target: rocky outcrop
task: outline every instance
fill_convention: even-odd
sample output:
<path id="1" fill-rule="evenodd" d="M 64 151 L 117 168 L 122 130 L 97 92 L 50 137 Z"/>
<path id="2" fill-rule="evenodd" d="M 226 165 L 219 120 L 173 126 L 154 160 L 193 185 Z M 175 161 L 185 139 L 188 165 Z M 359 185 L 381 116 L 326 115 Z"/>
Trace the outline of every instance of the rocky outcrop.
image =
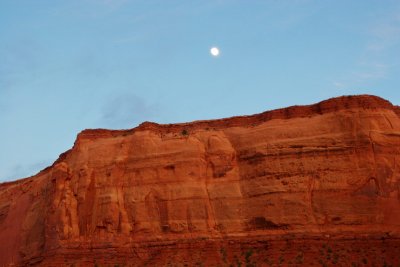
<path id="1" fill-rule="evenodd" d="M 53 266 L 88 266 L 99 265 L 153 266 L 182 265 L 199 266 L 240 264 L 254 266 L 317 263 L 328 265 L 339 263 L 343 265 L 368 262 L 399 264 L 400 210 L 400 109 L 383 99 L 374 96 L 362 95 L 334 98 L 309 106 L 295 106 L 254 115 L 207 121 L 166 125 L 146 122 L 131 130 L 85 130 L 79 134 L 73 148 L 65 153 L 51 166 L 32 177 L 0 185 L 0 266 L 30 265 Z"/>

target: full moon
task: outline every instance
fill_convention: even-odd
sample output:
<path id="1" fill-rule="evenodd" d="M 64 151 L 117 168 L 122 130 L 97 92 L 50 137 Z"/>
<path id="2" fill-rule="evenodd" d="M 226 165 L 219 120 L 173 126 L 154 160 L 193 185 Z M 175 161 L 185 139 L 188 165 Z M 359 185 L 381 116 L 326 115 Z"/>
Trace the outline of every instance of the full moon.
<path id="1" fill-rule="evenodd" d="M 215 47 L 212 47 L 210 50 L 211 55 L 215 57 L 217 57 L 220 53 L 219 48 Z"/>

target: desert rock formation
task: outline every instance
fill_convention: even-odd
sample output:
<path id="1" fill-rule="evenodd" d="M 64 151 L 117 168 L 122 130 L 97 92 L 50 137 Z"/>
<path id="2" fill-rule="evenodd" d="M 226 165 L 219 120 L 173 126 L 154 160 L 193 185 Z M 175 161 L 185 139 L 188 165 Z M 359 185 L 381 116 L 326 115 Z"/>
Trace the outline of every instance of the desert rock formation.
<path id="1" fill-rule="evenodd" d="M 383 264 L 400 265 L 400 108 L 381 98 L 367 95 L 334 98 L 309 106 L 295 106 L 254 115 L 215 120 L 166 125 L 146 122 L 131 130 L 86 130 L 80 133 L 72 149 L 62 154 L 56 162 L 36 175 L 22 180 L 0 184 L 0 266 L 24 266 L 29 265 L 52 266 L 185 266 L 231 266 L 305 265 L 312 262 L 320 265 Z"/>

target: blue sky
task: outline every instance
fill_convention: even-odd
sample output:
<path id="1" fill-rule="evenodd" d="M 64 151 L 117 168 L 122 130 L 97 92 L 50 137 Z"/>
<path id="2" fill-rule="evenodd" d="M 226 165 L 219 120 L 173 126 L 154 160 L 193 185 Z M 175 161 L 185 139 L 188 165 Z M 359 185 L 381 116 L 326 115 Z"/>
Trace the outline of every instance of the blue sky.
<path id="1" fill-rule="evenodd" d="M 53 162 L 59 154 L 71 148 L 78 132 L 86 128 L 133 128 L 145 120 L 161 123 L 171 123 L 258 113 L 267 110 L 298 104 L 309 104 L 334 96 L 353 94 L 375 94 L 400 105 L 400 1 L 342 1 L 283 0 L 247 1 L 201 1 L 67 0 L 0 0 L 0 182 L 32 175 Z M 220 57 L 210 57 L 209 48 L 217 45 L 221 51 Z"/>

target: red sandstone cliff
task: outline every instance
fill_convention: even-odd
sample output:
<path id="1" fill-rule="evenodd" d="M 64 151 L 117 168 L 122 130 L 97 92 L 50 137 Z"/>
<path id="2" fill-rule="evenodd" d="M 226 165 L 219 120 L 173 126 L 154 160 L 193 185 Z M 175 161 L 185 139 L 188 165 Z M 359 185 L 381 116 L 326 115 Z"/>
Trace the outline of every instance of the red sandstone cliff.
<path id="1" fill-rule="evenodd" d="M 34 176 L 14 182 L 0 184 L 0 266 L 38 265 L 45 266 L 185 266 L 232 266 L 305 265 L 312 262 L 323 265 L 378 264 L 400 264 L 400 108 L 383 99 L 374 96 L 363 95 L 334 98 L 309 106 L 297 106 L 265 112 L 257 115 L 179 124 L 161 125 L 146 122 L 131 130 L 85 130 L 79 134 L 73 148 L 65 153 L 51 166 Z"/>

